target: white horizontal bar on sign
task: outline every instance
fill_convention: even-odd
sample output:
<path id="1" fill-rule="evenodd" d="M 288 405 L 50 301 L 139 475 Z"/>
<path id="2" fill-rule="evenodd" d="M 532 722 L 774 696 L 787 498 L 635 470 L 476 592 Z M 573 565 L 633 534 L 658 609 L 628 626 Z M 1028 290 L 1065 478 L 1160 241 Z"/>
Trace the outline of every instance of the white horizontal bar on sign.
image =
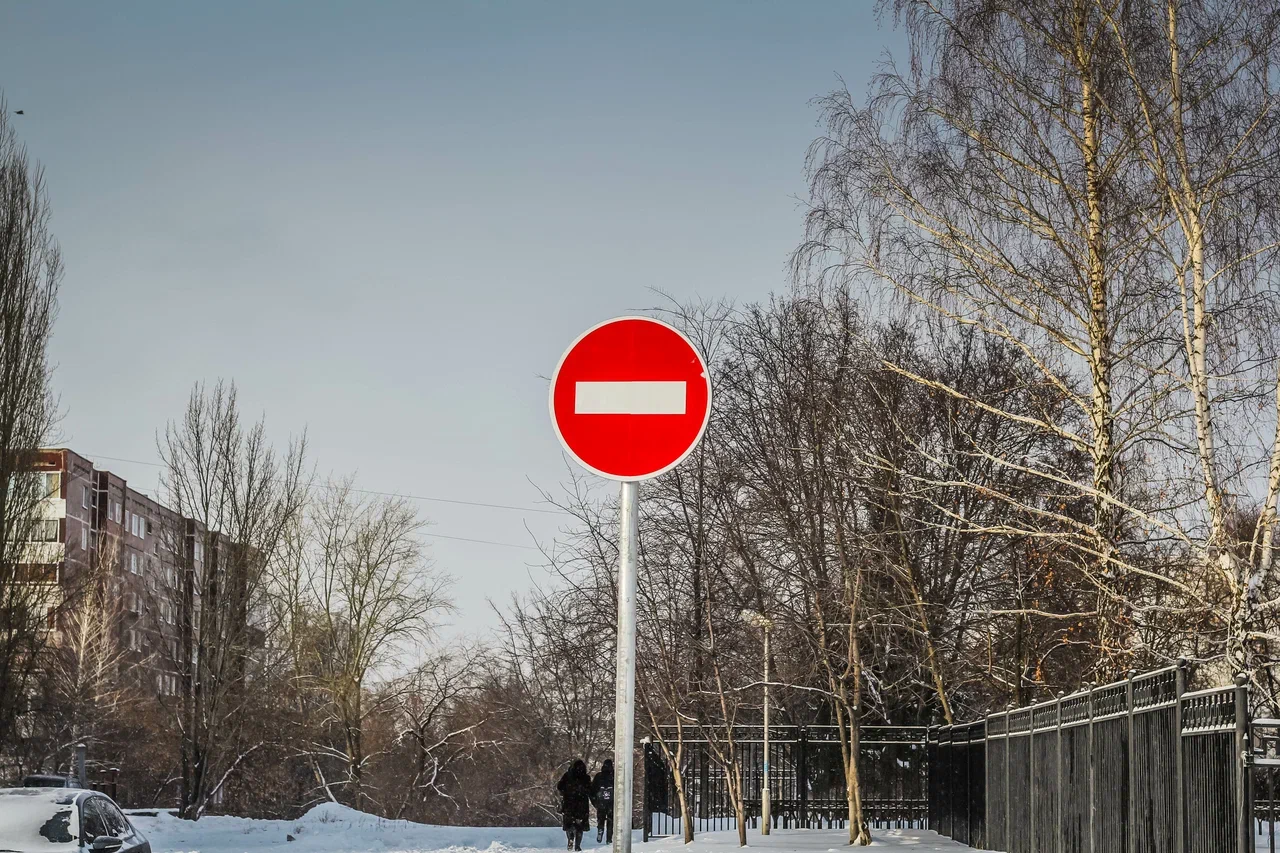
<path id="1" fill-rule="evenodd" d="M 580 381 L 575 383 L 575 414 L 682 415 L 686 413 L 686 381 Z"/>

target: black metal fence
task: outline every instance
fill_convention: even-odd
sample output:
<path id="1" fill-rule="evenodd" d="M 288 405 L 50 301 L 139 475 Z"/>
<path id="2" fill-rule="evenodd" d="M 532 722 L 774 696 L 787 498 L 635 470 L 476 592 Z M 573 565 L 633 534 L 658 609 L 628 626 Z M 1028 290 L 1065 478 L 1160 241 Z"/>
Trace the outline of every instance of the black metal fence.
<path id="1" fill-rule="evenodd" d="M 933 728 L 863 727 L 858 766 L 866 818 L 875 827 L 925 827 L 975 848 L 1019 853 L 1277 853 L 1280 816 L 1280 719 L 1249 719 L 1250 697 L 1242 677 L 1232 686 L 1189 692 L 1187 666 L 1178 665 L 1023 708 L 1011 709 L 972 723 Z M 848 814 L 840 746 L 835 727 L 774 727 L 770 729 L 770 786 L 774 827 L 844 827 Z M 681 765 L 687 805 L 695 832 L 731 829 L 736 826 L 727 777 L 705 741 L 686 738 Z M 682 816 L 673 770 L 657 743 L 646 743 L 643 801 L 645 838 L 680 835 Z M 764 756 L 761 727 L 735 729 L 748 826 L 759 827 Z M 663 733 L 674 744 L 674 731 Z"/>
<path id="2" fill-rule="evenodd" d="M 1280 718 L 1251 719 L 1250 726 L 1253 747 L 1251 758 L 1253 781 L 1253 811 L 1255 835 L 1258 849 L 1273 853 L 1277 850 L 1277 823 L 1280 819 Z"/>
<path id="3" fill-rule="evenodd" d="M 842 753 L 837 728 L 830 726 L 770 726 L 769 767 L 772 826 L 793 828 L 844 827 L 848 818 Z M 862 727 L 859 748 L 859 774 L 864 813 L 874 827 L 923 827 L 928 817 L 927 729 L 920 727 Z M 689 737 L 687 728 L 680 766 L 686 804 L 696 832 L 733 829 L 737 826 L 725 767 L 716 761 L 707 740 Z M 681 835 L 683 816 L 673 768 L 659 743 L 646 743 L 643 801 L 645 838 Z M 764 760 L 763 727 L 735 727 L 737 764 L 743 775 L 743 799 L 748 826 L 758 829 L 761 816 Z M 674 753 L 677 737 L 675 729 L 663 730 L 664 738 Z"/>
<path id="4" fill-rule="evenodd" d="M 978 723 L 930 730 L 930 825 L 942 834 L 977 848 L 1022 853 L 1243 853 L 1254 850 L 1253 786 L 1247 764 L 1252 753 L 1246 688 L 1242 685 L 1187 693 L 1185 666 L 1149 673 L 1040 704 L 995 714 Z"/>

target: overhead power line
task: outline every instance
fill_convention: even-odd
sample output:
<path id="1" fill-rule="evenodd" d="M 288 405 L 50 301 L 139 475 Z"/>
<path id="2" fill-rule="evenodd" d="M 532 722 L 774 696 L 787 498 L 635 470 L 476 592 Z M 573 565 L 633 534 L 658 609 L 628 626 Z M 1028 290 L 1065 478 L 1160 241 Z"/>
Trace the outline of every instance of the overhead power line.
<path id="1" fill-rule="evenodd" d="M 355 488 L 350 491 L 370 495 L 467 506 L 552 515 L 570 515 L 563 510 L 512 505 L 429 496 L 414 495 Z M 164 464 L 97 454 L 84 454 L 89 457 L 110 461 L 116 461 L 164 469 Z M 464 540 L 478 542 L 483 540 Z M 507 544 L 505 543 L 487 543 L 491 544 Z M 529 546 L 511 546 L 515 547 L 531 547 Z"/>
<path id="2" fill-rule="evenodd" d="M 409 495 L 371 490 L 352 488 L 354 492 L 378 496 L 400 498 L 515 511 L 567 515 L 564 511 L 548 509 L 434 497 Z M 421 535 L 433 538 L 516 549 L 540 551 L 536 546 L 491 540 L 420 531 Z M 159 463 L 95 454 L 84 454 L 94 459 L 122 462 L 156 468 L 166 467 Z M 157 483 L 157 498 L 159 490 Z"/>
<path id="3" fill-rule="evenodd" d="M 505 547 L 537 551 L 541 551 L 536 546 L 509 543 L 482 539 L 471 538 L 425 532 L 421 533 L 426 536 L 443 539 Z"/>

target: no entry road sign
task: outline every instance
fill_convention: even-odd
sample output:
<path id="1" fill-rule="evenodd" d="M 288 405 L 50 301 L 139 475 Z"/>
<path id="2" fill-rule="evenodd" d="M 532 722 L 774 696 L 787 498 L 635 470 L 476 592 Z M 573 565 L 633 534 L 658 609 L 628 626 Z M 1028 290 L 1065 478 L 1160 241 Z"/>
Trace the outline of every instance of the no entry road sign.
<path id="1" fill-rule="evenodd" d="M 633 791 L 635 660 L 639 480 L 657 476 L 679 464 L 701 439 L 710 414 L 710 386 L 705 363 L 688 338 L 667 324 L 646 317 L 624 317 L 604 322 L 581 335 L 563 355 L 552 378 L 549 404 L 553 424 L 566 451 L 584 467 L 604 477 L 621 481 L 619 509 L 618 604 L 614 758 L 614 853 L 630 853 Z"/>
<path id="2" fill-rule="evenodd" d="M 682 333 L 663 322 L 643 317 L 626 317 L 609 320 L 585 332 L 564 353 L 552 379 L 550 397 L 551 418 L 563 446 L 577 462 L 598 475 L 615 480 L 636 481 L 658 476 L 680 463 L 697 444 L 706 428 L 710 410 L 710 385 L 706 367 L 698 351 Z"/>

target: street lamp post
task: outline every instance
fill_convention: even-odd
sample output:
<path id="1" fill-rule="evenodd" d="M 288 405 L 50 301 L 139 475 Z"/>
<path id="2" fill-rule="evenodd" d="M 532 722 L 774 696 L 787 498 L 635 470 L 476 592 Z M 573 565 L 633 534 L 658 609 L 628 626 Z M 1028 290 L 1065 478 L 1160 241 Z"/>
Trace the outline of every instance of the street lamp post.
<path id="1" fill-rule="evenodd" d="M 770 835 L 771 825 L 770 747 L 770 634 L 773 627 L 773 621 L 759 612 L 748 610 L 744 610 L 741 614 L 743 621 L 763 630 L 764 680 L 763 736 L 763 769 L 761 799 L 762 817 L 762 835 Z"/>

